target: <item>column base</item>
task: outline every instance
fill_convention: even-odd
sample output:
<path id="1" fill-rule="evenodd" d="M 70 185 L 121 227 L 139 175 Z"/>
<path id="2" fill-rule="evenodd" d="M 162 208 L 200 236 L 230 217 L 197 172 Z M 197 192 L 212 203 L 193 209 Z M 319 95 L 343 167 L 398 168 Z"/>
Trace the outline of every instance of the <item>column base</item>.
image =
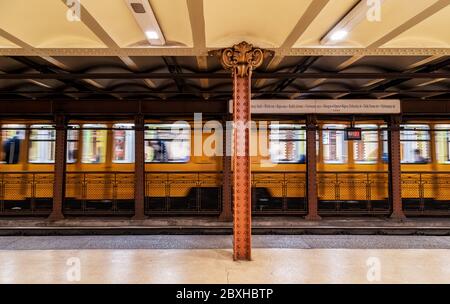
<path id="1" fill-rule="evenodd" d="M 148 218 L 147 216 L 143 215 L 136 215 L 132 217 L 131 220 L 144 220 Z"/>
<path id="2" fill-rule="evenodd" d="M 406 219 L 406 217 L 403 211 L 398 211 L 400 212 L 393 212 L 390 217 L 391 219 L 395 220 L 402 221 Z"/>
<path id="3" fill-rule="evenodd" d="M 232 222 L 233 218 L 234 217 L 230 214 L 226 214 L 222 213 L 219 216 L 219 221 L 228 222 Z"/>
<path id="4" fill-rule="evenodd" d="M 63 214 L 59 212 L 56 213 L 52 212 L 47 219 L 51 221 L 55 221 L 62 220 L 65 218 Z"/>
<path id="5" fill-rule="evenodd" d="M 234 258 L 232 259 L 236 262 L 250 262 L 252 261 L 251 257 L 249 258 Z"/>
<path id="6" fill-rule="evenodd" d="M 309 221 L 320 221 L 322 218 L 317 214 L 311 214 L 313 215 L 309 215 L 305 216 L 305 219 Z"/>

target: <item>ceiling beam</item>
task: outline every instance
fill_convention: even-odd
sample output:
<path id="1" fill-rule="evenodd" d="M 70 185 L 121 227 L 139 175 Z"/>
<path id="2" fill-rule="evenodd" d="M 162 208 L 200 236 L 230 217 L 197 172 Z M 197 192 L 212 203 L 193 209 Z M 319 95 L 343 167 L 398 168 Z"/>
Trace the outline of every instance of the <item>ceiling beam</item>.
<path id="1" fill-rule="evenodd" d="M 65 84 L 70 87 L 74 88 L 80 91 L 87 89 L 92 89 L 95 91 L 100 92 L 104 91 L 104 87 L 102 85 L 88 77 L 84 79 L 71 79 L 69 78 L 63 79 L 63 77 L 55 77 L 54 80 L 57 80 Z M 25 65 L 30 68 L 40 73 L 38 74 L 33 74 L 33 81 L 37 75 L 62 75 L 60 74 L 67 75 L 70 73 L 64 72 L 62 73 L 57 69 L 39 64 L 26 57 L 12 56 L 8 58 L 10 58 Z M 121 100 L 121 97 L 113 93 L 109 94 L 107 93 L 103 93 L 114 97 Z M 75 98 L 70 92 L 62 92 L 62 94 Z M 45 79 L 50 79 L 49 77 Z"/>
<path id="2" fill-rule="evenodd" d="M 416 74 L 433 73 L 442 69 L 450 65 L 450 58 L 433 64 L 426 65 L 422 67 L 417 67 L 404 71 L 405 74 Z M 385 90 L 391 87 L 396 86 L 407 81 L 412 79 L 404 78 L 399 79 L 395 79 L 389 80 L 384 79 L 381 83 L 372 86 L 367 90 Z M 441 81 L 442 78 L 437 78 L 433 79 Z"/>
<path id="3" fill-rule="evenodd" d="M 435 3 L 421 12 L 400 25 L 393 29 L 389 32 L 377 40 L 371 43 L 367 48 L 371 49 L 374 48 L 379 48 L 400 35 L 435 14 L 449 5 L 450 5 L 450 0 L 440 0 Z M 346 61 L 341 64 L 343 69 L 348 67 L 365 56 L 358 56 L 358 55 L 350 58 Z"/>
<path id="4" fill-rule="evenodd" d="M 206 35 L 205 20 L 204 13 L 203 0 L 187 0 L 187 4 L 189 15 L 193 40 L 193 45 L 195 49 L 206 49 Z M 197 56 L 197 64 L 199 71 L 206 72 L 208 69 L 207 56 Z M 209 87 L 209 83 L 208 79 L 200 79 L 200 83 L 201 87 L 205 89 Z M 208 94 L 204 94 L 203 96 L 206 100 L 209 98 Z"/>
<path id="5" fill-rule="evenodd" d="M 404 72 L 408 72 L 409 71 L 413 72 L 415 68 L 417 68 L 425 65 L 431 62 L 436 61 L 446 56 L 431 56 L 424 59 L 419 60 L 416 62 L 408 66 Z M 384 79 L 376 79 L 370 81 L 363 85 L 363 87 L 371 87 L 384 81 L 386 80 Z M 418 85 L 416 86 L 424 86 L 439 82 L 444 80 L 447 78 L 442 78 L 438 79 L 434 79 L 430 81 L 428 81 Z M 346 94 L 347 95 L 351 93 Z"/>
<path id="6" fill-rule="evenodd" d="M 306 31 L 312 23 L 324 8 L 329 2 L 329 0 L 319 0 L 315 1 L 313 0 L 285 40 L 282 44 L 280 48 L 289 49 L 293 47 L 294 45 Z M 267 66 L 266 71 L 272 71 L 277 68 L 283 59 L 285 55 L 275 53 L 275 54 L 270 61 Z M 255 87 L 259 87 L 263 86 L 266 82 L 266 80 L 260 80 L 255 83 Z"/>
<path id="7" fill-rule="evenodd" d="M 114 40 L 90 13 L 82 3 L 80 3 L 80 14 L 81 22 L 88 27 L 91 32 L 99 38 L 102 43 L 110 49 L 118 50 L 122 49 L 120 47 Z M 119 59 L 133 72 L 138 72 L 139 70 L 138 65 L 128 56 L 124 54 L 118 54 Z M 144 83 L 152 89 L 156 88 L 155 84 L 152 80 L 148 79 L 144 79 Z M 65 6 L 69 7 L 67 0 L 61 0 Z"/>
<path id="8" fill-rule="evenodd" d="M 20 46 L 22 50 L 26 50 L 32 53 L 28 56 L 35 56 L 40 57 L 44 60 L 48 62 L 52 66 L 56 66 L 57 68 L 68 72 L 71 70 L 67 65 L 53 57 L 46 54 L 41 53 L 40 50 L 35 48 L 24 41 L 4 30 L 0 28 L 0 36 L 1 36 L 19 46 Z M 98 89 L 104 89 L 102 85 L 95 81 L 91 79 L 83 79 L 82 81 L 89 85 L 96 87 Z M 17 61 L 17 57 L 26 57 L 15 54 L 14 55 L 9 56 Z M 27 61 L 29 63 L 24 65 L 30 66 L 31 61 Z M 112 95 L 116 98 L 121 98 L 118 96 Z M 34 77 L 33 80 L 37 80 Z M 59 80 L 58 78 L 54 80 Z M 53 73 L 54 71 L 50 71 Z"/>
<path id="9" fill-rule="evenodd" d="M 369 47 L 376 48 L 380 47 L 384 45 L 400 35 L 415 26 L 422 22 L 443 9 L 450 5 L 450 0 L 439 0 L 429 7 L 422 11 L 418 14 L 392 30 L 388 33 L 371 44 Z"/>

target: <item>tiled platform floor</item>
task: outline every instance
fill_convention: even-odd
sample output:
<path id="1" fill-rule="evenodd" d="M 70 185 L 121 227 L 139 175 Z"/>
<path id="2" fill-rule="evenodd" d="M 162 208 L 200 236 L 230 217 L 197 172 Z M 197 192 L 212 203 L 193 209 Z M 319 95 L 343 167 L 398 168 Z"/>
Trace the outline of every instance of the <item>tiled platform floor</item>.
<path id="1" fill-rule="evenodd" d="M 372 283 L 450 283 L 450 237 L 434 236 L 315 236 L 311 235 L 297 236 L 259 236 L 253 236 L 253 260 L 249 262 L 232 262 L 231 236 L 57 236 L 35 237 L 0 237 L 0 283 Z M 79 274 L 79 281 L 73 281 L 75 274 Z"/>
<path id="2" fill-rule="evenodd" d="M 79 283 L 372 283 L 450 283 L 450 250 L 431 250 L 417 249 L 401 250 L 383 249 L 379 250 L 343 249 L 254 249 L 252 262 L 233 262 L 230 249 L 204 249 L 186 250 L 181 249 L 163 250 L 159 249 L 147 250 L 72 250 L 0 251 L 0 283 L 77 283 L 69 280 L 76 279 L 79 273 Z M 76 265 L 81 266 L 75 270 Z"/>

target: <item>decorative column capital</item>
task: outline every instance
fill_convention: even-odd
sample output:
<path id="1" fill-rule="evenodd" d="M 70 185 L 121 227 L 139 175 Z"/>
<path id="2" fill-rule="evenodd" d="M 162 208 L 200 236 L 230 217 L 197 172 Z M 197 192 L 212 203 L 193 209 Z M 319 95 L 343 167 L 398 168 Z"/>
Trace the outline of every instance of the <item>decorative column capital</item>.
<path id="1" fill-rule="evenodd" d="M 214 54 L 218 56 L 224 69 L 228 70 L 232 70 L 233 75 L 240 77 L 248 77 L 251 75 L 251 71 L 259 67 L 263 62 L 265 57 L 273 53 L 273 52 L 259 48 L 253 47 L 253 45 L 244 41 L 238 44 L 237 44 L 230 48 L 220 49 L 222 50 L 213 51 L 213 55 Z"/>

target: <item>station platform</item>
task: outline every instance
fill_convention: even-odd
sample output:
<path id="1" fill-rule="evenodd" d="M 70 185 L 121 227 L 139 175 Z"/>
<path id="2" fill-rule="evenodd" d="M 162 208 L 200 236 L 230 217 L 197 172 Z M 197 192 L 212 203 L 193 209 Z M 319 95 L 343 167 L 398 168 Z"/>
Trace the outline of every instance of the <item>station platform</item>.
<path id="1" fill-rule="evenodd" d="M 0 235 L 90 235 L 94 234 L 111 235 L 132 234 L 136 235 L 179 234 L 208 234 L 227 235 L 232 234 L 232 222 L 219 221 L 216 217 L 154 217 L 144 220 L 131 220 L 127 218 L 70 218 L 58 221 L 49 221 L 45 219 L 27 218 L 12 218 L 0 220 Z M 252 221 L 252 234 L 351 234 L 361 234 L 365 235 L 376 234 L 399 235 L 450 235 L 450 218 L 408 218 L 400 221 L 382 217 L 357 217 L 337 218 L 325 217 L 319 221 L 309 221 L 299 217 L 254 217 Z"/>
<path id="2" fill-rule="evenodd" d="M 327 236 L 276 236 L 258 235 L 253 237 L 252 261 L 242 262 L 234 262 L 232 258 L 231 236 L 179 236 L 70 236 L 0 237 L 0 283 L 176 283 L 180 284 L 207 283 L 362 283 L 370 284 L 385 283 L 450 283 L 450 237 L 442 236 Z M 79 265 L 79 277 L 75 280 L 71 276 L 73 265 Z"/>

